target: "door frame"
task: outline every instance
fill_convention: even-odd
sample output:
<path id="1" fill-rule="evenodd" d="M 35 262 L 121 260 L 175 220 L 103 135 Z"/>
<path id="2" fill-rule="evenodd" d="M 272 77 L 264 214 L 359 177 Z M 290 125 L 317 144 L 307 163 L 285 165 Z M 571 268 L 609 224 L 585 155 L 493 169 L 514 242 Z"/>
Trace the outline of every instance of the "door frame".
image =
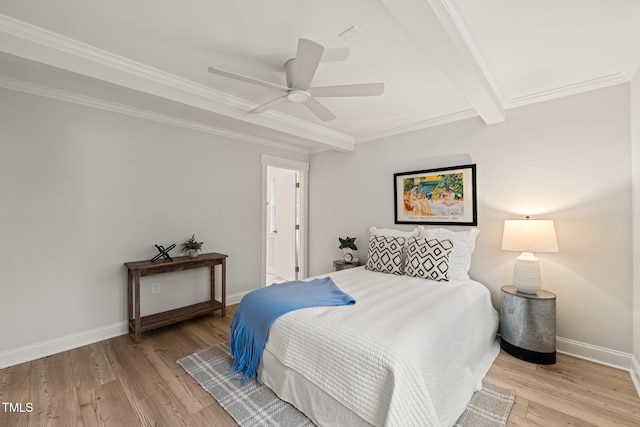
<path id="1" fill-rule="evenodd" d="M 262 189 L 261 228 L 261 277 L 260 282 L 262 287 L 266 286 L 267 264 L 266 255 L 267 257 L 267 192 L 268 184 L 267 171 L 268 167 L 272 167 L 293 170 L 299 172 L 300 183 L 299 194 L 300 217 L 299 244 L 299 279 L 303 279 L 307 277 L 308 219 L 308 181 L 309 163 L 262 154 L 261 156 L 262 172 Z"/>

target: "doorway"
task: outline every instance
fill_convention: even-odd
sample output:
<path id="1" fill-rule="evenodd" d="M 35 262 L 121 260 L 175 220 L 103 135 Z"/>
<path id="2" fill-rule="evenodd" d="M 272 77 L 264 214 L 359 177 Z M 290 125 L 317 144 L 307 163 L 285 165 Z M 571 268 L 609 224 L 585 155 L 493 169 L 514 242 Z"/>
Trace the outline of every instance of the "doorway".
<path id="1" fill-rule="evenodd" d="M 297 267 L 298 249 L 297 245 L 298 221 L 298 172 L 294 170 L 278 168 L 269 166 L 267 170 L 267 243 L 266 247 L 267 275 L 266 284 L 296 280 L 298 274 Z"/>
<path id="2" fill-rule="evenodd" d="M 305 278 L 306 274 L 306 264 L 305 260 L 306 248 L 306 218 L 307 214 L 306 203 L 306 180 L 308 172 L 308 164 L 300 162 L 263 155 L 262 159 L 263 167 L 263 215 L 262 286 Z"/>

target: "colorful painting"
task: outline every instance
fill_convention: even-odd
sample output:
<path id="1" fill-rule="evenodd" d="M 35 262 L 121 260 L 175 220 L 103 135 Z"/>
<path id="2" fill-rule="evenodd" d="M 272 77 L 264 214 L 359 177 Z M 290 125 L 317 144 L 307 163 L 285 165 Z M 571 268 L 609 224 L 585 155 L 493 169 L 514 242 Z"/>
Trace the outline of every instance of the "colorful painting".
<path id="1" fill-rule="evenodd" d="M 400 224 L 416 223 L 421 224 L 462 225 L 477 225 L 475 179 L 476 164 L 394 174 L 395 223 Z"/>

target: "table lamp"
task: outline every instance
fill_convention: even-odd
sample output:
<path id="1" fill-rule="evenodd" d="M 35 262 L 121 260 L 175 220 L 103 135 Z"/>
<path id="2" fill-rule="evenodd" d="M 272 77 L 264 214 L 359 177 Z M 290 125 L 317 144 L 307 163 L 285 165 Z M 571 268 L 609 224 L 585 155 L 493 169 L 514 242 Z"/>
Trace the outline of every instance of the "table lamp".
<path id="1" fill-rule="evenodd" d="M 547 253 L 558 252 L 558 248 L 553 220 L 532 220 L 527 217 L 523 220 L 505 220 L 502 245 L 503 250 L 523 252 L 515 261 L 513 277 L 513 283 L 519 292 L 527 294 L 536 294 L 541 287 L 541 277 L 539 261 L 532 253 L 536 252 Z"/>

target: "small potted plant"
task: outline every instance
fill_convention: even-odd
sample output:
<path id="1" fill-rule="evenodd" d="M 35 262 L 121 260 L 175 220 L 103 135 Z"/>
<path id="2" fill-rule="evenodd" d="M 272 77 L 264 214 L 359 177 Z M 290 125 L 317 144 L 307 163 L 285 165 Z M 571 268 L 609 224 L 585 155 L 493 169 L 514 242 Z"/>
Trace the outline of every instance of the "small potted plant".
<path id="1" fill-rule="evenodd" d="M 192 235 L 189 239 L 182 244 L 182 252 L 187 252 L 189 256 L 193 258 L 197 257 L 199 252 L 202 248 L 203 242 L 199 242 L 195 240 L 195 235 Z"/>
<path id="2" fill-rule="evenodd" d="M 356 237 L 348 237 L 342 238 L 338 238 L 340 243 L 339 249 L 343 249 L 343 260 L 347 263 L 351 263 L 353 259 L 353 251 L 358 249 L 355 243 Z"/>

